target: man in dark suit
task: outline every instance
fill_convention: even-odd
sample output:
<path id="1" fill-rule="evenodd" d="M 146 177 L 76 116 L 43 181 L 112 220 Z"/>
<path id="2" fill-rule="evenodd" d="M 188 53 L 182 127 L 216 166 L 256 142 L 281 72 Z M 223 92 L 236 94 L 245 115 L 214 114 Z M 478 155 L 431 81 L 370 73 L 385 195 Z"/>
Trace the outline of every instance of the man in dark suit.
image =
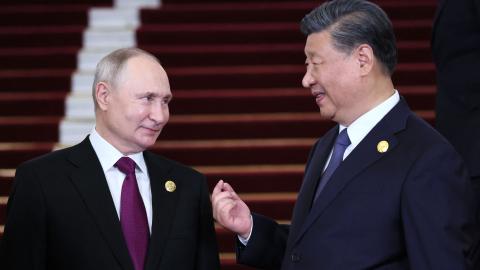
<path id="1" fill-rule="evenodd" d="M 433 28 L 432 41 L 433 58 L 436 65 L 437 75 L 436 124 L 437 130 L 448 139 L 465 160 L 472 182 L 477 203 L 477 223 L 480 224 L 480 79 L 478 66 L 480 62 L 480 0 L 439 0 Z M 480 268 L 480 242 L 478 250 L 477 268 Z"/>
<path id="2" fill-rule="evenodd" d="M 478 66 L 480 62 L 480 0 L 440 0 L 437 8 L 432 37 L 432 46 L 433 56 L 437 69 L 436 127 L 453 145 L 465 160 L 475 188 L 477 199 L 480 200 L 480 79 Z"/>
<path id="3" fill-rule="evenodd" d="M 296 202 L 290 226 L 280 225 L 275 221 L 258 214 L 253 214 L 228 183 L 219 181 L 212 194 L 214 217 L 220 224 L 238 234 L 237 260 L 241 263 L 265 269 L 302 269 L 343 270 L 348 269 L 443 270 L 469 269 L 470 263 L 467 257 L 471 251 L 473 230 L 473 199 L 465 166 L 453 147 L 427 123 L 413 113 L 393 85 L 391 78 L 396 62 L 396 45 L 392 26 L 386 14 L 375 4 L 361 0 L 335 0 L 323 4 L 304 17 L 300 27 L 307 36 L 305 48 L 307 70 L 302 82 L 312 93 L 323 117 L 339 123 L 314 144 L 308 159 L 303 183 Z"/>
<path id="4" fill-rule="evenodd" d="M 83 269 L 111 270 L 116 269 L 201 269 L 206 270 L 219 269 L 219 260 L 210 202 L 205 177 L 192 169 L 145 150 L 153 145 L 169 117 L 168 104 L 172 97 L 166 72 L 154 56 L 139 49 L 129 48 L 115 51 L 103 58 L 97 66 L 93 91 L 95 104 L 96 126 L 84 141 L 72 147 L 57 151 L 27 162 L 18 167 L 9 203 L 0 263 L 2 269 Z"/>

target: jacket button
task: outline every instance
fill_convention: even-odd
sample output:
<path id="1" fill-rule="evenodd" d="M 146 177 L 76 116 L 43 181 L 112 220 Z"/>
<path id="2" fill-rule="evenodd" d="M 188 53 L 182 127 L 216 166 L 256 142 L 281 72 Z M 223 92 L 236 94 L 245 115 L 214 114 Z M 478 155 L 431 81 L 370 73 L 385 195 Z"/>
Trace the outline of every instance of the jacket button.
<path id="1" fill-rule="evenodd" d="M 301 258 L 300 255 L 299 255 L 295 253 L 294 252 L 291 256 L 291 261 L 295 263 L 298 262 L 300 262 Z"/>

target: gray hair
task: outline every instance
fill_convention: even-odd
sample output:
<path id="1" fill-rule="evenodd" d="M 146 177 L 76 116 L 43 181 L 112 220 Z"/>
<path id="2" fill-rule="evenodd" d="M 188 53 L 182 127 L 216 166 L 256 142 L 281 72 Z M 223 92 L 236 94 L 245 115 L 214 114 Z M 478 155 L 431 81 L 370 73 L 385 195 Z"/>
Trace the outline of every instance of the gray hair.
<path id="1" fill-rule="evenodd" d="M 149 58 L 156 62 L 160 64 L 160 60 L 150 53 L 145 51 L 138 48 L 123 48 L 114 51 L 110 53 L 104 57 L 100 60 L 96 67 L 93 85 L 92 88 L 92 94 L 95 106 L 95 110 L 99 107 L 96 98 L 96 85 L 100 82 L 104 82 L 111 85 L 114 89 L 117 85 L 116 84 L 120 75 L 120 74 L 128 60 L 135 57 L 142 56 Z"/>
<path id="2" fill-rule="evenodd" d="M 317 33 L 326 30 L 330 32 L 333 41 L 333 45 L 338 51 L 349 54 L 359 45 L 364 44 L 368 44 L 373 50 L 374 55 L 382 65 L 383 71 L 387 74 L 392 75 L 394 71 L 397 61 L 397 54 L 396 41 L 392 24 L 387 15 L 378 5 L 364 0 L 332 0 L 324 3 L 313 10 L 302 19 L 301 24 L 301 32 L 308 36 L 313 33 Z"/>

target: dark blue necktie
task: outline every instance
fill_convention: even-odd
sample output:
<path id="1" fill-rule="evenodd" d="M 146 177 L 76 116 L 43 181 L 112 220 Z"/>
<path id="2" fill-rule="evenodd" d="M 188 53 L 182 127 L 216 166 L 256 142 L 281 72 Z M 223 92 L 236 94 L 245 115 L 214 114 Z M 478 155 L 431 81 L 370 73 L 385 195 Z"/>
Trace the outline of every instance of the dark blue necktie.
<path id="1" fill-rule="evenodd" d="M 337 168 L 343 160 L 343 156 L 346 149 L 351 143 L 347 133 L 347 129 L 345 127 L 339 134 L 336 139 L 333 149 L 332 155 L 330 159 L 329 163 L 321 178 L 317 188 L 313 202 L 315 203 L 319 195 L 327 184 L 333 174 Z"/>

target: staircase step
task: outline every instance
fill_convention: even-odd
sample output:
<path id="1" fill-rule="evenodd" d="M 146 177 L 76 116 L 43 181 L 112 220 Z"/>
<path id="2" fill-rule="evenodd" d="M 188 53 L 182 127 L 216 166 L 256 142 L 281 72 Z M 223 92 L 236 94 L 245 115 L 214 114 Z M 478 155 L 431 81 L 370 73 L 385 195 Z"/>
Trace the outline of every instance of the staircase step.
<path id="1" fill-rule="evenodd" d="M 29 92 L 68 92 L 71 85 L 71 74 L 73 73 L 73 69 L 31 69 L 29 70 L 0 70 L 0 85 L 2 85 L 0 92 L 16 92 L 20 91 Z"/>
<path id="2" fill-rule="evenodd" d="M 65 97 L 68 94 L 64 92 L 37 92 L 39 93 L 18 92 L 0 93 L 0 114 L 2 117 L 9 116 L 59 116 L 63 116 L 64 112 Z"/>
<path id="3" fill-rule="evenodd" d="M 6 206 L 8 201 L 8 197 L 2 196 L 0 196 L 0 224 L 4 225 L 6 220 Z M 3 231 L 3 227 L 2 230 Z M 1 233 L 3 234 L 3 232 Z"/>
<path id="4" fill-rule="evenodd" d="M 83 32 L 86 26 L 68 26 L 58 25 L 54 27 L 50 26 L 11 27 L 0 27 L 0 41 L 1 39 L 0 48 L 10 48 L 43 47 L 48 47 L 71 46 L 81 47 Z"/>
<path id="5" fill-rule="evenodd" d="M 63 4 L 57 5 L 31 5 L 25 4 L 23 0 L 21 4 L 17 5 L 5 6 L 4 0 L 2 2 L 2 8 L 0 11 L 0 27 L 9 26 L 19 27 L 38 26 L 58 26 L 60 22 L 63 25 L 79 25 L 83 26 L 87 25 L 87 18 L 89 7 L 88 5 L 67 5 Z"/>
<path id="6" fill-rule="evenodd" d="M 283 164 L 281 165 L 261 165 L 225 166 L 212 166 L 196 167 L 196 169 L 206 175 L 209 185 L 210 191 L 212 191 L 217 182 L 221 179 L 227 182 L 233 186 L 235 190 L 241 193 L 245 193 L 260 192 L 264 193 L 273 192 L 297 192 L 300 188 L 303 177 L 304 169 L 304 164 Z"/>
<path id="7" fill-rule="evenodd" d="M 236 262 L 235 254 L 233 253 L 220 253 L 221 269 L 224 270 L 251 270 L 256 269 L 250 267 L 238 264 Z"/>
<path id="8" fill-rule="evenodd" d="M 44 6 L 42 7 L 48 6 L 52 7 L 61 6 L 72 6 L 70 7 L 79 6 L 84 6 L 86 5 L 91 6 L 95 5 L 110 6 L 113 4 L 113 0 L 71 0 L 67 1 L 61 0 L 22 0 L 20 5 L 18 0 L 2 0 L 2 5 L 9 6 L 19 6 L 23 5 L 36 6 Z"/>
<path id="9" fill-rule="evenodd" d="M 0 129 L 10 131 L 0 133 L 0 142 L 54 142 L 58 140 L 58 134 L 59 130 L 58 125 L 60 121 L 61 117 L 57 116 L 44 116 L 40 117 L 34 116 L 19 116 L 17 117 L 0 117 Z M 7 160 L 9 160 L 8 157 L 1 157 Z M 0 166 L 4 166 L 7 164 L 1 164 Z"/>
<path id="10" fill-rule="evenodd" d="M 45 154 L 51 152 L 55 144 L 53 143 L 0 143 L 0 160 L 2 161 L 0 165 L 0 169 L 10 169 L 15 168 L 23 162 L 37 157 Z"/>
<path id="11" fill-rule="evenodd" d="M 227 230 L 216 223 L 215 226 L 216 235 L 220 253 L 230 253 L 235 252 L 235 240 L 236 234 L 233 233 Z"/>
<path id="12" fill-rule="evenodd" d="M 29 48 L 0 48 L 0 61 L 2 70 L 11 70 L 34 69 L 43 69 L 47 68 L 56 69 L 76 69 L 77 53 L 81 47 L 64 47 L 51 47 Z"/>
<path id="13" fill-rule="evenodd" d="M 304 42 L 305 38 L 300 32 L 298 23 L 226 23 L 220 24 L 210 23 L 171 24 L 143 25 L 137 31 L 137 41 L 140 46 L 149 46 L 157 44 L 218 44 L 219 39 L 223 44 L 247 44 L 266 43 L 270 44 L 298 42 Z M 393 21 L 396 35 L 398 41 L 430 40 L 431 28 L 432 23 L 431 20 L 405 20 L 403 21 Z"/>
<path id="14" fill-rule="evenodd" d="M 0 169 L 0 196 L 8 196 L 10 193 L 13 183 L 14 176 L 15 172 L 15 169 Z"/>
<path id="15" fill-rule="evenodd" d="M 142 10 L 141 15 L 142 25 L 182 23 L 223 23 L 256 22 L 283 22 L 287 21 L 299 23 L 302 18 L 311 10 L 319 4 L 311 1 L 292 1 L 280 2 L 275 3 L 259 2 L 231 2 L 213 3 L 203 2 L 200 4 L 194 3 L 180 4 L 176 3 L 166 4 L 160 9 L 146 9 Z M 408 3 L 398 2 L 386 2 L 381 5 L 392 20 L 405 19 L 433 19 L 435 12 L 436 2 L 412 2 Z"/>
<path id="16" fill-rule="evenodd" d="M 160 9 L 145 9 L 141 11 L 141 17 L 142 25 L 185 23 L 233 23 L 256 22 L 298 22 L 302 19 L 306 12 L 314 7 L 315 3 L 308 1 L 298 1 L 296 2 L 289 2 L 267 3 L 258 2 L 236 3 L 232 2 L 214 3 L 188 4 L 166 4 Z"/>

